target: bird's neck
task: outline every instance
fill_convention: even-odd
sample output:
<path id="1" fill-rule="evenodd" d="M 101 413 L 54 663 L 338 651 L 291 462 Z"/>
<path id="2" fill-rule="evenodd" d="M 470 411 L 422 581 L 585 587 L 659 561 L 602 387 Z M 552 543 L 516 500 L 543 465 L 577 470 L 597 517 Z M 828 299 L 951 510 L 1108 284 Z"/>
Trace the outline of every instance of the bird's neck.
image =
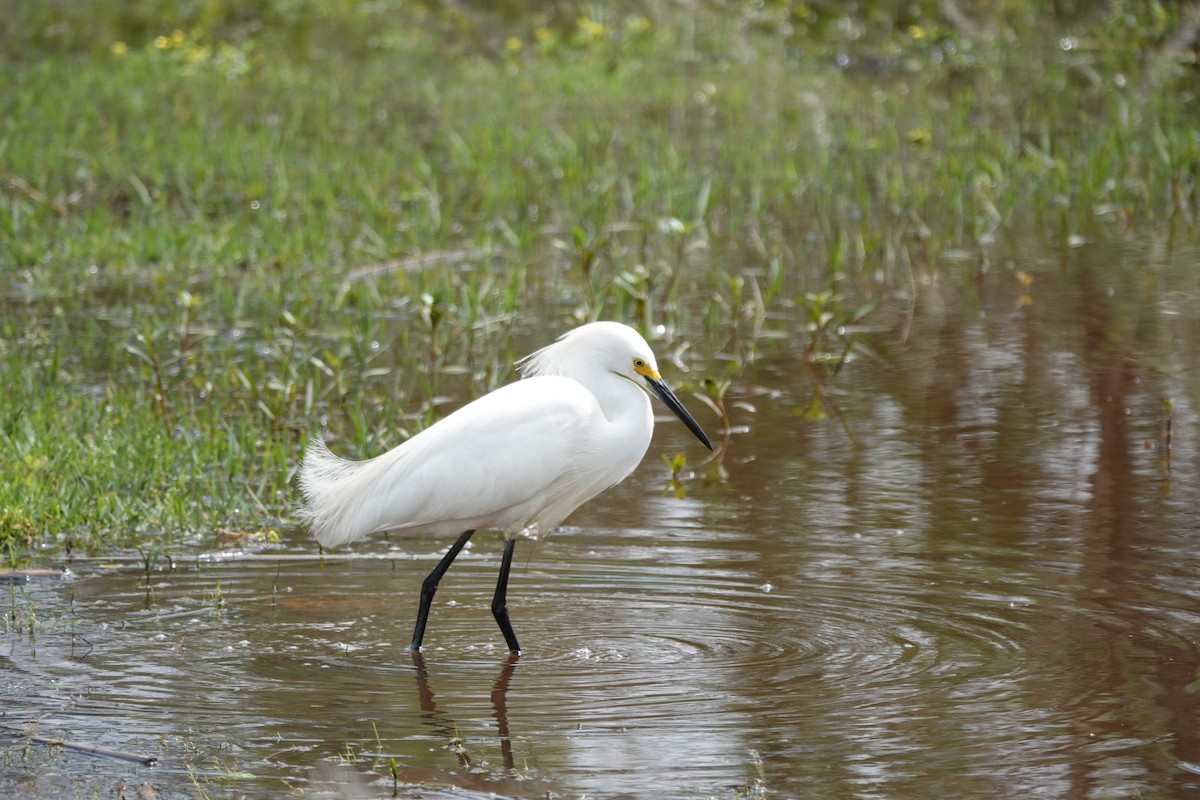
<path id="1" fill-rule="evenodd" d="M 601 385 L 584 385 L 593 393 L 605 417 L 611 422 L 631 416 L 652 418 L 650 399 L 642 389 L 627 379 L 615 377 L 597 382 Z"/>

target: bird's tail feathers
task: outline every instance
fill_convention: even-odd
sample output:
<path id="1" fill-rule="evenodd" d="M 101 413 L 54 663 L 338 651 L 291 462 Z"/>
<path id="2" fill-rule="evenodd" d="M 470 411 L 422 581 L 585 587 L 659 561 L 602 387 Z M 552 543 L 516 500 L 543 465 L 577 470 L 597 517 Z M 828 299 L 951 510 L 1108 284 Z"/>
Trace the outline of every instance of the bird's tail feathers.
<path id="1" fill-rule="evenodd" d="M 299 512 L 299 516 L 307 523 L 322 547 L 334 547 L 354 540 L 373 531 L 370 527 L 360 524 L 355 491 L 347 491 L 373 462 L 367 461 L 356 462 L 343 459 L 333 454 L 318 434 L 311 441 L 305 453 L 299 473 L 299 485 L 305 499 L 305 505 Z"/>

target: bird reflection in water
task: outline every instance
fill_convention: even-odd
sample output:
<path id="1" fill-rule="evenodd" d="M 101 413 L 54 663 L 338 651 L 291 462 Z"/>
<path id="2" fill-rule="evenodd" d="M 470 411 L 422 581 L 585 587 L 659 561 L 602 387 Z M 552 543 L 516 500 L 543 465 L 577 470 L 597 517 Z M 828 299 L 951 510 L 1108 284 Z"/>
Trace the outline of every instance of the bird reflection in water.
<path id="1" fill-rule="evenodd" d="M 448 785 L 473 792 L 488 793 L 513 797 L 534 797 L 561 796 L 561 791 L 534 767 L 524 763 L 518 770 L 514 763 L 513 749 L 508 720 L 508 691 L 520 657 L 510 653 L 493 683 L 490 695 L 502 762 L 497 766 L 472 755 L 457 723 L 439 712 L 422 653 L 412 652 L 418 697 L 422 717 L 457 756 L 460 769 L 448 770 L 432 767 L 411 767 L 398 770 L 398 778 L 406 784 L 427 784 Z"/>

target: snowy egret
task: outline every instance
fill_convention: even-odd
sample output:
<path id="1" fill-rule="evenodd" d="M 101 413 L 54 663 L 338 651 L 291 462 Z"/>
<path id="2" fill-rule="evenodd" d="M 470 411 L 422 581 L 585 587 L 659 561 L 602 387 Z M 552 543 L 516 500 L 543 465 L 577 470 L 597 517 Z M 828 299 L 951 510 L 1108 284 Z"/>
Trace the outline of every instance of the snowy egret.
<path id="1" fill-rule="evenodd" d="M 586 501 L 625 479 L 643 459 L 652 437 L 653 416 L 649 395 L 657 396 L 710 451 L 711 441 L 661 377 L 651 348 L 636 330 L 616 322 L 597 322 L 577 327 L 516 364 L 524 378 L 476 399 L 390 451 L 364 462 L 346 461 L 332 454 L 318 435 L 309 443 L 298 478 L 307 506 L 302 512 L 321 546 L 332 547 L 384 530 L 418 530 L 438 534 L 459 533 L 458 538 L 423 583 L 411 650 L 419 653 L 433 597 L 444 574 L 477 528 L 501 529 L 506 541 L 491 610 L 511 652 L 520 653 L 507 610 L 506 594 L 515 541 L 522 531 L 548 532 Z"/>

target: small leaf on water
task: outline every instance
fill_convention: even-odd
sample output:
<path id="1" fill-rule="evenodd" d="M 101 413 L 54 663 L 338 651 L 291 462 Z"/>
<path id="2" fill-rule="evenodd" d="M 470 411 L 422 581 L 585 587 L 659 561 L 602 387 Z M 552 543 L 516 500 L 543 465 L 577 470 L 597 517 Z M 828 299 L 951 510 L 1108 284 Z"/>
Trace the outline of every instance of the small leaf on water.
<path id="1" fill-rule="evenodd" d="M 810 421 L 817 421 L 825 419 L 827 415 L 825 411 L 819 394 L 815 394 L 807 406 L 794 408 L 793 414 Z"/>
<path id="2" fill-rule="evenodd" d="M 251 773 L 243 771 L 232 771 L 221 773 L 221 777 L 226 780 L 249 781 L 258 780 L 257 776 Z"/>
<path id="3" fill-rule="evenodd" d="M 661 457 L 671 470 L 673 479 L 675 479 L 686 464 L 686 456 L 680 453 L 670 456 L 664 453 Z"/>

